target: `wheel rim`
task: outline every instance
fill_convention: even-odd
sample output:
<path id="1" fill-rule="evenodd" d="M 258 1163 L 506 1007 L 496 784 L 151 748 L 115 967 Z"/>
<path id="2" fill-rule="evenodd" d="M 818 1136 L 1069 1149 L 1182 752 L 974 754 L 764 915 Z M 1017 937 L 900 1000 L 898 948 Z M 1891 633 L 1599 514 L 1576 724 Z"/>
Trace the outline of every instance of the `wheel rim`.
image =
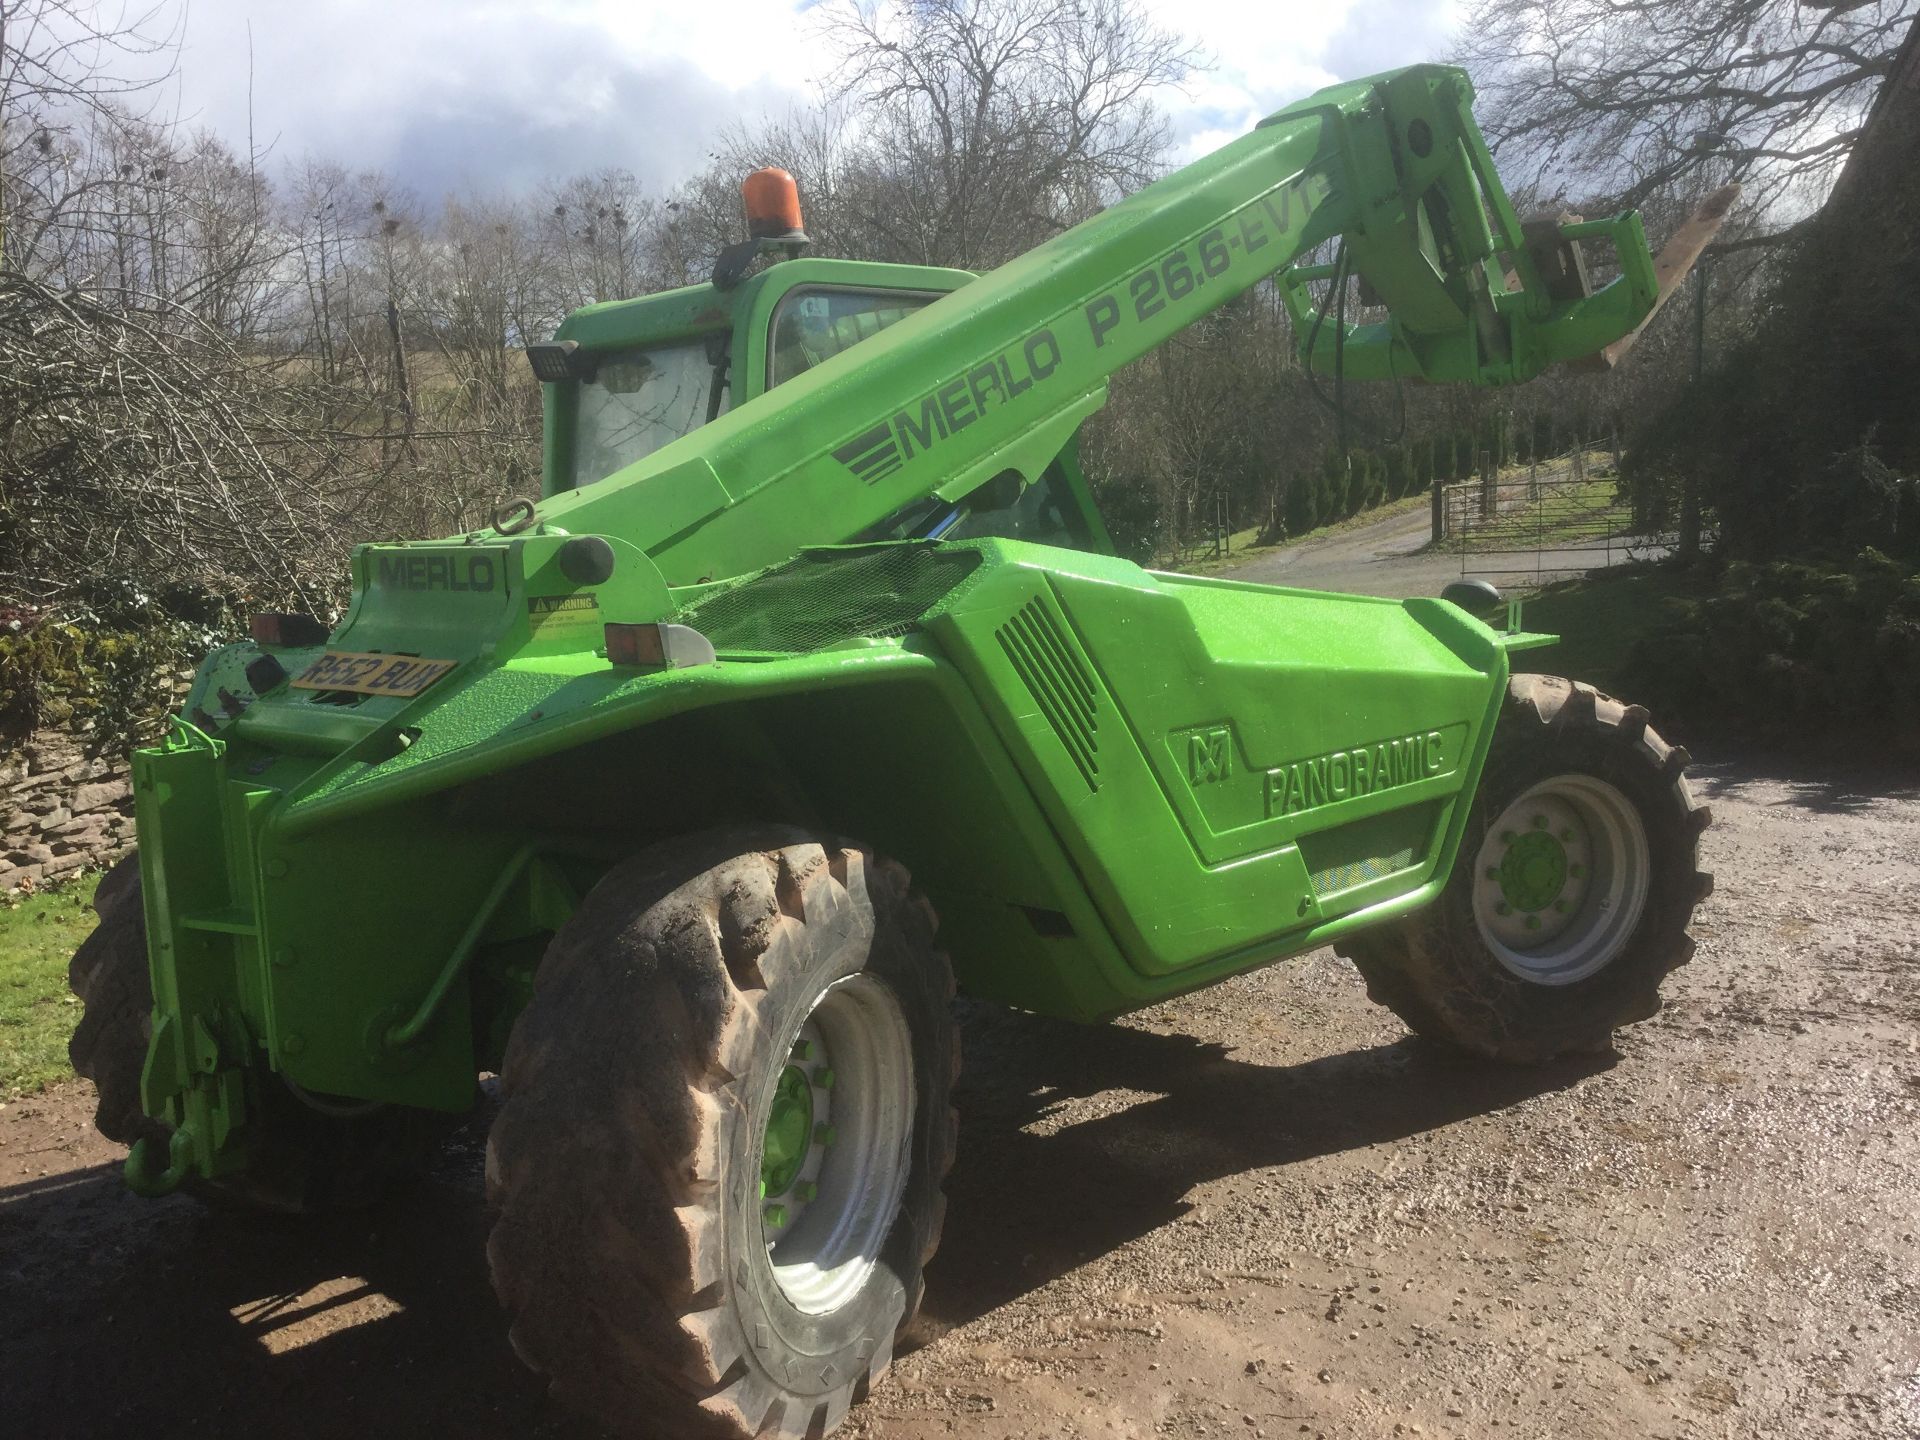
<path id="1" fill-rule="evenodd" d="M 1613 785 L 1590 775 L 1564 774 L 1536 784 L 1507 806 L 1488 829 L 1478 853 L 1472 894 L 1474 918 L 1481 937 L 1502 966 L 1522 979 L 1545 985 L 1568 985 L 1599 972 L 1623 950 L 1645 907 L 1652 865 L 1643 823 L 1631 801 Z"/>
<path id="2" fill-rule="evenodd" d="M 897 1215 L 908 1175 L 915 1106 L 911 1037 L 900 1005 L 885 982 L 861 973 L 836 982 L 818 996 L 766 1098 L 760 1149 L 761 1224 L 772 1277 L 789 1302 L 806 1314 L 828 1313 L 846 1303 L 864 1286 Z"/>

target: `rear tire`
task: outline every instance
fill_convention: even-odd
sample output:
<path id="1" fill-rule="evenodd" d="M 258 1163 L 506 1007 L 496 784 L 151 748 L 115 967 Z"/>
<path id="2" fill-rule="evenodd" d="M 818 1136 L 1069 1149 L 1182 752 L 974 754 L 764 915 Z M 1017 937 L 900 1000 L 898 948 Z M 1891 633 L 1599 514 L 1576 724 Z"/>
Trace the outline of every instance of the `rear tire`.
<path id="1" fill-rule="evenodd" d="M 67 1049 L 74 1072 L 94 1083 L 97 1093 L 95 1126 L 106 1139 L 129 1146 L 144 1137 L 164 1143 L 165 1128 L 142 1113 L 138 1087 L 151 1033 L 152 1000 L 137 854 L 129 853 L 109 869 L 97 886 L 93 904 L 100 923 L 78 948 L 69 966 L 69 987 L 86 1008 Z"/>
<path id="2" fill-rule="evenodd" d="M 1350 936 L 1338 945 L 1365 977 L 1371 998 L 1391 1009 L 1419 1035 L 1450 1047 L 1507 1063 L 1543 1063 L 1563 1054 L 1607 1052 L 1615 1029 L 1657 1013 L 1662 980 L 1694 953 L 1686 928 L 1696 904 L 1712 892 L 1711 877 L 1698 870 L 1697 841 L 1711 817 L 1693 798 L 1683 774 L 1690 758 L 1648 727 L 1648 712 L 1556 676 L 1515 675 L 1450 878 L 1434 903 L 1400 921 Z"/>
<path id="3" fill-rule="evenodd" d="M 734 830 L 654 848 L 612 869 L 553 940 L 508 1048 L 486 1166 L 489 1198 L 498 1215 L 487 1253 L 516 1349 L 566 1404 L 619 1431 L 657 1437 L 817 1437 L 833 1429 L 889 1365 L 896 1338 L 919 1308 L 923 1267 L 938 1245 L 956 1129 L 948 1098 L 958 1062 L 950 966 L 933 945 L 935 917 L 898 864 L 790 830 Z"/>
<path id="4" fill-rule="evenodd" d="M 392 1106 L 354 1115 L 325 1114 L 297 1098 L 276 1075 L 261 1066 L 248 1078 L 247 1167 L 214 1181 L 191 1179 L 184 1188 L 209 1203 L 282 1213 L 305 1213 L 366 1206 L 380 1199 L 399 1176 L 419 1166 L 446 1128 L 445 1117 Z M 69 963 L 69 985 L 86 1010 L 68 1046 L 74 1072 L 94 1083 L 98 1097 L 94 1125 L 106 1139 L 129 1146 L 145 1138 L 159 1154 L 167 1154 L 171 1127 L 143 1113 L 139 1084 L 150 1040 L 153 1003 L 138 855 L 129 853 L 103 876 L 93 900 L 100 921 Z"/>

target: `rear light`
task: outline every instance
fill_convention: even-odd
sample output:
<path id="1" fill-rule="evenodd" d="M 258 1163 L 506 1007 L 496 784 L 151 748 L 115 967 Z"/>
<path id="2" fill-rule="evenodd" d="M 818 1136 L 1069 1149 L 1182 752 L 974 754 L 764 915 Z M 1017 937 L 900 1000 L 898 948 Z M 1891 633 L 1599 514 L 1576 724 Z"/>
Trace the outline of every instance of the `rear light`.
<path id="1" fill-rule="evenodd" d="M 714 663 L 717 655 L 709 639 L 690 627 L 668 623 L 642 624 L 608 623 L 604 627 L 607 658 L 614 666 L 679 668 Z"/>
<path id="2" fill-rule="evenodd" d="M 317 618 L 307 615 L 269 612 L 252 615 L 249 622 L 252 639 L 262 646 L 299 647 L 321 644 L 327 639 L 328 629 Z"/>

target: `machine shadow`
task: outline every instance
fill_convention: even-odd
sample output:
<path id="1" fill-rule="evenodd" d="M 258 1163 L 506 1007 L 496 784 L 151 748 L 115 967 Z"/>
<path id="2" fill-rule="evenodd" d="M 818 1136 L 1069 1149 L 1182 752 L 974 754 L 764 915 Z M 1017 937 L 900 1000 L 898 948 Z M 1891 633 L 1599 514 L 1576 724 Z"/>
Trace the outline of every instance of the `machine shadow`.
<path id="1" fill-rule="evenodd" d="M 1086 1027 L 982 1008 L 963 1027 L 966 1067 L 959 1104 L 962 1130 L 942 1249 L 930 1268 L 925 1316 L 929 1332 L 966 1323 L 1178 1218 L 1192 1208 L 1185 1196 L 1203 1182 L 1404 1138 L 1576 1084 L 1614 1063 L 1611 1056 L 1584 1057 L 1533 1070 L 1463 1062 L 1414 1039 L 1278 1067 L 1238 1060 L 1222 1045 L 1126 1027 Z"/>
<path id="2" fill-rule="evenodd" d="M 450 1143 L 431 1173 L 375 1211 L 300 1221 L 214 1213 L 186 1198 L 148 1203 L 124 1191 L 114 1166 L 98 1166 L 0 1190 L 0 1392 L 14 1433 L 100 1437 L 183 1433 L 289 1437 L 411 1433 L 583 1440 L 596 1434 L 558 1410 L 509 1348 L 483 1260 L 487 1218 L 481 1192 L 482 1113 Z M 1526 1073 L 1456 1065 L 1409 1042 L 1276 1067 L 1244 1062 L 1214 1044 L 1124 1027 L 1082 1027 L 971 1005 L 963 1018 L 962 1139 L 942 1253 L 933 1266 L 919 1339 L 969 1321 L 1181 1216 L 1196 1184 L 1406 1136 L 1576 1083 L 1603 1062 Z M 1096 1114 L 1053 1128 L 1046 1121 L 1063 1104 L 1084 1101 Z"/>
<path id="3" fill-rule="evenodd" d="M 1775 782 L 1786 786 L 1787 796 L 1768 802 L 1828 815 L 1851 815 L 1869 810 L 1880 800 L 1910 798 L 1920 793 L 1920 758 L 1889 759 L 1855 752 L 1840 756 L 1771 753 L 1757 749 L 1742 752 L 1737 760 L 1718 758 L 1694 762 L 1688 773 L 1698 795 L 1706 801 L 1744 796 L 1756 783 Z"/>
<path id="4" fill-rule="evenodd" d="M 124 1191 L 115 1165 L 103 1165 L 0 1191 L 0 1387 L 9 1434 L 101 1437 L 162 1435 L 336 1437 L 354 1434 L 588 1439 L 599 1433 L 559 1411 L 510 1349 L 483 1258 L 486 1229 L 476 1128 L 453 1142 L 427 1175 L 375 1210 L 308 1219 L 227 1214 L 182 1197 L 149 1203 Z"/>

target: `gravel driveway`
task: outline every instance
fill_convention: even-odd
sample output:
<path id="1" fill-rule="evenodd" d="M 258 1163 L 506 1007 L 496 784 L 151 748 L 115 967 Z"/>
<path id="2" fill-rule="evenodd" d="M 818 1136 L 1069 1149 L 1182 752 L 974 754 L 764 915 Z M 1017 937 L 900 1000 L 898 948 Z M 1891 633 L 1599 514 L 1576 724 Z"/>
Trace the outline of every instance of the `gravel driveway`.
<path id="1" fill-rule="evenodd" d="M 1717 822 L 1703 843 L 1720 885 L 1700 914 L 1698 957 L 1672 981 L 1663 1014 L 1623 1034 L 1618 1061 L 1522 1072 L 1453 1064 L 1410 1042 L 1344 964 L 1324 951 L 1102 1029 L 1086 1030 L 980 1008 L 967 1016 L 961 1155 L 920 1339 L 844 1433 L 873 1440 L 1171 1436 L 1908 1437 L 1920 1434 L 1920 788 L 1868 775 L 1845 785 L 1729 760 L 1698 767 Z M 0 1110 L 0 1386 L 8 1432 L 39 1436 L 578 1436 L 506 1349 L 481 1259 L 477 1124 L 446 1155 L 436 1175 L 379 1212 L 302 1225 L 209 1214 L 185 1199 L 145 1203 L 119 1188 L 115 1152 L 90 1132 L 88 1089 L 76 1083 Z"/>

